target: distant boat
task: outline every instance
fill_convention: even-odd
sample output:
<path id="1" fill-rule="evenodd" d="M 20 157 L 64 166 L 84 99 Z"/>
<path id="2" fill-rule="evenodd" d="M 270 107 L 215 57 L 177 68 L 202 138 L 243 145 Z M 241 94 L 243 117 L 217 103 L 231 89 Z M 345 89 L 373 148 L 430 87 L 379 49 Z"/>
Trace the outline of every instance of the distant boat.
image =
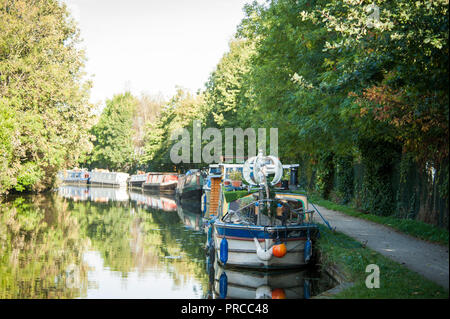
<path id="1" fill-rule="evenodd" d="M 90 184 L 93 186 L 117 187 L 126 187 L 129 174 L 125 173 L 118 172 L 100 171 L 91 171 L 90 174 Z"/>
<path id="2" fill-rule="evenodd" d="M 153 172 L 147 174 L 146 182 L 142 184 L 145 191 L 150 191 L 154 192 L 174 194 L 178 181 L 178 175 L 175 173 L 167 173 Z"/>
<path id="3" fill-rule="evenodd" d="M 77 185 L 85 185 L 89 183 L 90 174 L 88 171 L 80 169 L 75 169 L 71 170 L 67 170 L 61 171 L 58 174 L 58 178 L 60 179 L 62 183 L 66 184 Z"/>
<path id="4" fill-rule="evenodd" d="M 142 172 L 137 174 L 131 175 L 128 181 L 128 186 L 131 188 L 142 188 L 142 187 L 145 182 L 147 178 L 147 173 Z"/>
<path id="5" fill-rule="evenodd" d="M 176 191 L 177 198 L 182 199 L 188 199 L 195 200 L 200 202 L 202 194 L 203 183 L 204 179 L 201 171 L 197 169 L 192 169 L 194 170 L 190 170 L 185 174 L 179 176 Z"/>

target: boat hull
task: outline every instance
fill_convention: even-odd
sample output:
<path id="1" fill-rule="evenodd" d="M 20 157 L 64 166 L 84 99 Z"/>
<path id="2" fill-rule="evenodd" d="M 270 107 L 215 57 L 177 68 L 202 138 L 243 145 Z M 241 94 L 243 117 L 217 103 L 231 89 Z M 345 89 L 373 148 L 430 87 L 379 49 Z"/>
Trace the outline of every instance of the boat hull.
<path id="1" fill-rule="evenodd" d="M 186 189 L 181 192 L 177 192 L 178 197 L 182 199 L 191 200 L 200 201 L 202 196 L 202 189 L 200 188 L 196 189 L 194 189 L 186 190 Z"/>
<path id="2" fill-rule="evenodd" d="M 176 193 L 177 197 L 181 199 L 196 200 L 200 201 L 202 193 L 203 183 L 203 178 L 199 171 L 190 171 L 185 175 L 180 175 L 178 179 L 178 183 L 176 189 Z"/>
<path id="3" fill-rule="evenodd" d="M 115 188 L 117 188 L 126 187 L 126 183 L 116 183 L 98 182 L 92 182 L 91 181 L 90 186 L 97 187 Z"/>
<path id="4" fill-rule="evenodd" d="M 144 190 L 147 191 L 163 193 L 169 194 L 173 194 L 175 193 L 175 189 L 177 185 L 177 182 L 170 182 L 172 183 L 162 184 L 144 183 L 143 186 Z"/>
<path id="5" fill-rule="evenodd" d="M 129 187 L 132 188 L 136 188 L 141 189 L 144 183 L 144 181 L 130 181 L 129 183 Z"/>
<path id="6" fill-rule="evenodd" d="M 220 257 L 221 251 L 220 252 L 222 239 L 226 238 L 228 244 L 226 265 L 245 268 L 270 269 L 293 269 L 302 267 L 308 265 L 305 261 L 305 246 L 308 236 L 308 231 L 312 240 L 318 230 L 316 225 L 280 226 L 273 227 L 253 226 L 216 222 L 214 225 L 213 235 L 214 245 L 217 255 L 217 260 L 222 264 Z M 277 242 L 277 237 L 286 245 L 287 251 L 286 255 L 280 258 L 273 256 L 268 260 L 262 260 L 257 253 L 257 247 L 254 238 L 258 240 L 259 244 L 262 249 L 268 249 Z"/>
<path id="7" fill-rule="evenodd" d="M 90 173 L 90 182 L 91 186 L 104 187 L 114 187 L 112 188 L 121 187 L 127 187 L 127 180 L 129 176 L 127 173 L 113 172 L 94 171 Z"/>
<path id="8" fill-rule="evenodd" d="M 83 179 L 85 180 L 65 180 L 61 183 L 64 185 L 75 186 L 83 186 L 88 184 L 88 179 Z"/>

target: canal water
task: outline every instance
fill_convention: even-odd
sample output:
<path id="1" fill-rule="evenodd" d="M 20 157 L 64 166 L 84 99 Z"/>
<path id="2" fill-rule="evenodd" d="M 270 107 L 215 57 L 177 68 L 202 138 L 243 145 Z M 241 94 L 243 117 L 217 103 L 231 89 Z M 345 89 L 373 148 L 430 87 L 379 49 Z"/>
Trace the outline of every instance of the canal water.
<path id="1" fill-rule="evenodd" d="M 49 194 L 18 197 L 0 205 L 0 298 L 141 298 L 156 299 L 235 298 L 308 298 L 332 287 L 333 281 L 315 268 L 280 272 L 265 272 L 223 268 L 205 254 L 206 236 L 202 228 L 202 221 L 199 204 L 187 202 L 177 203 L 174 198 L 149 194 L 135 190 L 70 186 L 64 186 Z"/>

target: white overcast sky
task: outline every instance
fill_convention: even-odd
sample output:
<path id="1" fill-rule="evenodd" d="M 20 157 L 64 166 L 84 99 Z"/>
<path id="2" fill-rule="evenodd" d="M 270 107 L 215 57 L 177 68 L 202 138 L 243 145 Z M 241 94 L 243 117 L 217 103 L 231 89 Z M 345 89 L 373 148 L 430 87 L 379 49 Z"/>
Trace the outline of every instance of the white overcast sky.
<path id="1" fill-rule="evenodd" d="M 67 3 L 70 10 L 78 22 L 88 60 L 86 70 L 89 75 L 93 75 L 93 87 L 91 93 L 92 103 L 101 102 L 127 89 L 138 96 L 142 93 L 156 94 L 161 93 L 168 98 L 174 94 L 176 84 L 195 92 L 202 87 L 222 56 L 228 49 L 228 44 L 234 35 L 238 24 L 244 16 L 243 7 L 247 0 L 72 0 L 62 0 Z"/>

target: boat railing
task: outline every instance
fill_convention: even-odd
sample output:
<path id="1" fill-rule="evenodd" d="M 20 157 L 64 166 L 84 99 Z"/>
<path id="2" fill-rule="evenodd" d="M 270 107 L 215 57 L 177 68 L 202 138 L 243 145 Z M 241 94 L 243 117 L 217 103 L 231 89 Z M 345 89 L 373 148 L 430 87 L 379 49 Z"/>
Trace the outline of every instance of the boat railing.
<path id="1" fill-rule="evenodd" d="M 302 223 L 306 221 L 311 223 L 314 211 L 305 211 L 305 207 L 294 208 L 287 202 L 282 201 L 278 199 L 260 199 L 252 202 L 236 210 L 228 210 L 223 216 L 220 220 L 224 221 L 228 218 L 231 219 L 232 215 L 236 215 L 241 212 L 253 206 L 260 206 L 260 204 L 275 202 L 283 206 L 287 207 L 290 213 L 294 213 L 297 217 L 297 222 Z M 256 222 L 259 224 L 259 221 Z"/>

